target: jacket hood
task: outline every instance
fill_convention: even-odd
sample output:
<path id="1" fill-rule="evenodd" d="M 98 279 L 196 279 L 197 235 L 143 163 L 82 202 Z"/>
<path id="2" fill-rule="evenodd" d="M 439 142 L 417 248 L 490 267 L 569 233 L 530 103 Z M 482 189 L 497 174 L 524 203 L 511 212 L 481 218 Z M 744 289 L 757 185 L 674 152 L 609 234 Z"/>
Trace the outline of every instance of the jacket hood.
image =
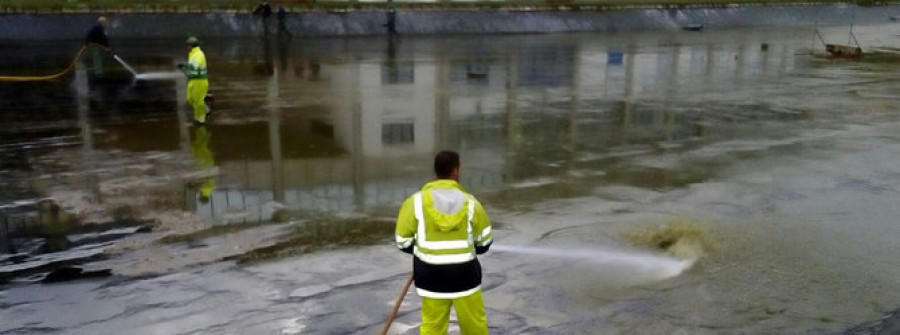
<path id="1" fill-rule="evenodd" d="M 428 218 L 432 222 L 437 226 L 440 231 L 449 231 L 464 228 L 467 221 L 467 194 L 464 189 L 457 181 L 448 179 L 438 179 L 424 185 L 421 191 L 423 196 L 424 213 Z"/>

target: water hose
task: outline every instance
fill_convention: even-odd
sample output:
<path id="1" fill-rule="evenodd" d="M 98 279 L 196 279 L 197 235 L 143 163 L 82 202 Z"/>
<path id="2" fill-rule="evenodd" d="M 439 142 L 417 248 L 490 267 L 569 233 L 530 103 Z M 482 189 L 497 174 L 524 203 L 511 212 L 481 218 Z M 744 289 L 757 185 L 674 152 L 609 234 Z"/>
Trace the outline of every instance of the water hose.
<path id="1" fill-rule="evenodd" d="M 410 274 L 391 312 L 388 317 L 383 329 L 380 333 L 382 335 L 386 335 L 392 323 L 396 317 L 403 300 L 405 297 L 414 279 L 413 274 Z"/>
<path id="2" fill-rule="evenodd" d="M 72 71 L 83 54 L 88 47 L 98 47 L 104 50 L 110 50 L 102 45 L 92 43 L 88 43 L 81 46 L 72 62 L 62 71 L 51 75 L 39 76 L 0 76 L 0 81 L 24 82 L 31 81 L 37 81 L 52 80 L 60 77 Z"/>

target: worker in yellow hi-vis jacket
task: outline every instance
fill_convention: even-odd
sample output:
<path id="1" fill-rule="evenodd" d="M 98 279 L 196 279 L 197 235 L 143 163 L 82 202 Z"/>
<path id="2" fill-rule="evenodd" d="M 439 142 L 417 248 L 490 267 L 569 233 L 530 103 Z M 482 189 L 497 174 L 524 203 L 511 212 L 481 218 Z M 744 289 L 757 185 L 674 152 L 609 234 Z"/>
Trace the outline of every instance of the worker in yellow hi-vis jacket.
<path id="1" fill-rule="evenodd" d="M 446 334 L 449 324 L 450 306 L 455 308 L 462 334 L 468 335 L 487 334 L 487 323 L 481 291 L 482 271 L 476 255 L 487 252 L 492 243 L 491 224 L 481 204 L 458 183 L 460 162 L 458 153 L 443 150 L 435 156 L 434 166 L 437 179 L 426 184 L 417 192 L 403 202 L 396 224 L 396 243 L 401 250 L 414 255 L 413 274 L 418 295 L 423 297 L 420 333 L 424 335 Z"/>
<path id="2" fill-rule="evenodd" d="M 184 72 L 188 79 L 186 98 L 188 103 L 193 107 L 194 113 L 194 119 L 197 123 L 204 124 L 210 111 L 204 100 L 206 96 L 209 86 L 208 81 L 207 61 L 204 53 L 200 48 L 200 41 L 196 37 L 190 36 L 186 42 L 190 50 L 187 64 L 179 64 L 179 68 Z"/>

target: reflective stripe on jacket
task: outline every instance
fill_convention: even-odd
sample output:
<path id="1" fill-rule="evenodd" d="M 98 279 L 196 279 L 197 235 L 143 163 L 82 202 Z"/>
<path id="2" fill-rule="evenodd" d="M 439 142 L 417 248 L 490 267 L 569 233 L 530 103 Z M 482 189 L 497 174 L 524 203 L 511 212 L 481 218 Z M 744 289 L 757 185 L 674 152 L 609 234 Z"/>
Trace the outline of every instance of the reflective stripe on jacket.
<path id="1" fill-rule="evenodd" d="M 188 62 L 185 67 L 184 72 L 188 79 L 208 79 L 208 75 L 207 64 L 206 60 L 205 55 L 202 50 L 198 47 L 193 47 L 190 52 L 188 58 Z"/>
<path id="2" fill-rule="evenodd" d="M 415 193 L 403 203 L 398 218 L 396 230 L 396 241 L 398 248 L 415 254 L 414 273 L 418 295 L 436 298 L 451 298 L 465 296 L 473 293 L 481 287 L 481 270 L 476 255 L 487 250 L 492 242 L 490 222 L 481 204 L 455 181 L 442 179 L 433 181 L 425 185 L 420 192 Z"/>

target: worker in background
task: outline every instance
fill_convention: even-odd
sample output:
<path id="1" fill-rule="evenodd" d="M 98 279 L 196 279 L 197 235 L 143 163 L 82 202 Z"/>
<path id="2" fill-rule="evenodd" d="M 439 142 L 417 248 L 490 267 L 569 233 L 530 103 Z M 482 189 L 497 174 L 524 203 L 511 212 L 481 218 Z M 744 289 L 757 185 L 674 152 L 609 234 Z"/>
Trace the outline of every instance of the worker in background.
<path id="1" fill-rule="evenodd" d="M 108 52 L 110 47 L 106 30 L 108 26 L 108 22 L 105 16 L 99 16 L 96 23 L 88 32 L 84 43 L 88 45 L 93 45 L 89 50 L 93 65 L 94 75 L 97 77 L 103 77 L 105 73 L 104 68 L 102 52 L 104 50 Z"/>
<path id="2" fill-rule="evenodd" d="M 261 17 L 262 28 L 264 36 L 268 36 L 269 32 L 269 19 L 272 13 L 271 6 L 267 0 L 262 0 L 252 13 L 256 15 Z"/>
<path id="3" fill-rule="evenodd" d="M 287 13 L 284 6 L 279 5 L 277 13 L 278 34 L 288 37 L 290 37 L 293 35 L 286 29 L 286 17 Z"/>
<path id="4" fill-rule="evenodd" d="M 422 297 L 422 323 L 420 329 L 421 335 L 446 334 L 449 324 L 450 306 L 454 307 L 462 334 L 487 334 L 487 324 L 481 292 L 482 270 L 476 255 L 487 252 L 492 243 L 491 224 L 481 204 L 459 184 L 460 166 L 459 154 L 452 151 L 440 151 L 434 159 L 434 168 L 437 179 L 426 184 L 417 192 L 403 202 L 396 224 L 396 243 L 401 250 L 414 255 L 413 274 L 418 295 Z"/>
<path id="5" fill-rule="evenodd" d="M 206 124 L 206 119 L 210 112 L 209 108 L 206 104 L 205 100 L 209 86 L 208 81 L 208 74 L 206 56 L 200 48 L 200 42 L 198 38 L 192 36 L 185 40 L 190 50 L 187 63 L 178 65 L 188 78 L 187 90 L 186 94 L 187 102 L 193 107 L 195 123 Z"/>

